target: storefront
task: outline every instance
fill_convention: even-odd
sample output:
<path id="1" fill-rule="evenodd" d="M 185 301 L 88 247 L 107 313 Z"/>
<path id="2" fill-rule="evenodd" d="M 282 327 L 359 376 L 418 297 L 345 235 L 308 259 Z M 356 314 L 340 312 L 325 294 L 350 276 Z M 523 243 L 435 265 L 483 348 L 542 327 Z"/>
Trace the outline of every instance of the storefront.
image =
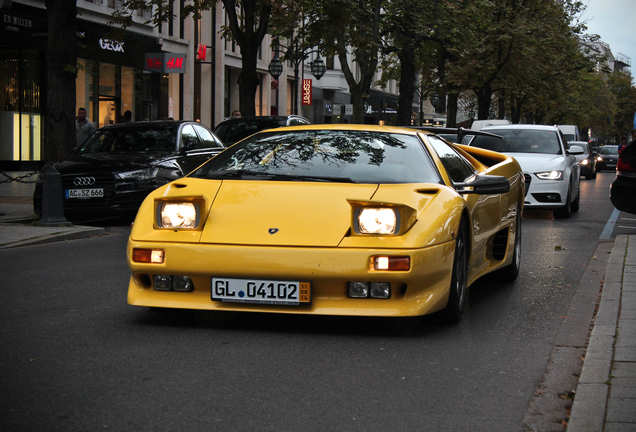
<path id="1" fill-rule="evenodd" d="M 99 127 L 120 121 L 126 111 L 130 111 L 133 120 L 155 120 L 173 117 L 173 100 L 170 96 L 170 78 L 164 67 L 156 68 L 157 64 L 150 64 L 147 59 L 149 52 L 153 58 L 163 54 L 156 38 L 127 31 L 119 38 L 113 37 L 111 27 L 77 19 L 77 32 L 79 40 L 78 59 L 79 67 L 76 89 L 76 110 L 82 107 L 87 110 L 87 117 Z M 6 171 L 39 169 L 42 164 L 44 140 L 44 119 L 46 99 L 46 50 L 47 34 L 45 10 L 14 3 L 11 10 L 0 11 L 0 85 L 3 91 L 0 97 L 0 170 Z"/>

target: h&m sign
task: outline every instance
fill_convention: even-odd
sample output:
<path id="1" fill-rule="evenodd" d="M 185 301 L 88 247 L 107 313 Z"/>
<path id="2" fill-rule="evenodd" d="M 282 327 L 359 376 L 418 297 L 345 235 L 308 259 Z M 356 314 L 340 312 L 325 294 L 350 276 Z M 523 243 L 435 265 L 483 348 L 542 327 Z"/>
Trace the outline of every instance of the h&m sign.
<path id="1" fill-rule="evenodd" d="M 186 53 L 145 53 L 145 62 L 144 69 L 150 71 L 165 73 L 185 73 L 185 61 Z"/>

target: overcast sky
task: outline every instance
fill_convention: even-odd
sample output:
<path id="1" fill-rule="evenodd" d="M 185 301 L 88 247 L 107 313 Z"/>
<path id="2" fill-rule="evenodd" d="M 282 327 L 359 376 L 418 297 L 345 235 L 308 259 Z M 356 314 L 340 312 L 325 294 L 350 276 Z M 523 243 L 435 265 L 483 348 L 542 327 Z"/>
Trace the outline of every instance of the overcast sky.
<path id="1" fill-rule="evenodd" d="M 632 76 L 636 75 L 636 0 L 582 0 L 587 6 L 586 11 L 582 14 L 581 19 L 587 22 L 588 34 L 598 34 L 603 42 L 608 43 L 614 56 L 621 53 L 631 59 L 631 68 Z"/>

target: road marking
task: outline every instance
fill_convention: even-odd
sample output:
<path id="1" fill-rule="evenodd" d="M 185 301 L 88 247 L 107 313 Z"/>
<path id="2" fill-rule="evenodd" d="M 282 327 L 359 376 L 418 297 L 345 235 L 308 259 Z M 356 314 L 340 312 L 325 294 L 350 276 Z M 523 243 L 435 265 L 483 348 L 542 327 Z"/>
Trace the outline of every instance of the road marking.
<path id="1" fill-rule="evenodd" d="M 608 239 L 610 238 L 615 226 L 617 220 L 620 213 L 620 211 L 616 209 L 615 208 L 607 223 L 599 239 Z"/>

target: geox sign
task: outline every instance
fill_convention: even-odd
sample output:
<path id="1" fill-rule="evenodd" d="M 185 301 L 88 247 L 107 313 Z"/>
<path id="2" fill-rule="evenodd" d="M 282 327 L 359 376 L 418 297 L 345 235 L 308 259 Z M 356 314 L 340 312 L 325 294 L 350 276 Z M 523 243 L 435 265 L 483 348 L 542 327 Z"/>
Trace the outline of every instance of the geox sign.
<path id="1" fill-rule="evenodd" d="M 111 51 L 120 52 L 124 53 L 124 43 L 122 42 L 113 41 L 108 39 L 100 38 L 99 41 L 100 46 L 102 49 Z"/>

